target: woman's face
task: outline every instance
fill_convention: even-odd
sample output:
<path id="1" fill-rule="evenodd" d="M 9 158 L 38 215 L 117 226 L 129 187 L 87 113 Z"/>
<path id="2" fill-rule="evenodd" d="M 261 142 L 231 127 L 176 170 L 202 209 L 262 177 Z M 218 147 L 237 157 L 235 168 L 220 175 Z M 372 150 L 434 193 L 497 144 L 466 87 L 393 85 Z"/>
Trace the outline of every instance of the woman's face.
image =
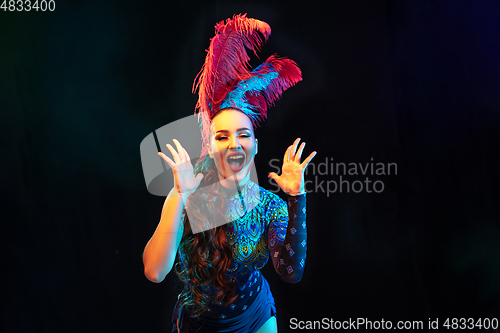
<path id="1" fill-rule="evenodd" d="M 210 157 L 214 159 L 222 185 L 228 188 L 235 188 L 235 180 L 239 184 L 245 184 L 250 177 L 250 172 L 254 161 L 254 157 L 257 152 L 257 141 L 255 138 L 253 126 L 251 121 L 245 114 L 238 110 L 229 108 L 221 111 L 212 119 L 209 153 Z"/>

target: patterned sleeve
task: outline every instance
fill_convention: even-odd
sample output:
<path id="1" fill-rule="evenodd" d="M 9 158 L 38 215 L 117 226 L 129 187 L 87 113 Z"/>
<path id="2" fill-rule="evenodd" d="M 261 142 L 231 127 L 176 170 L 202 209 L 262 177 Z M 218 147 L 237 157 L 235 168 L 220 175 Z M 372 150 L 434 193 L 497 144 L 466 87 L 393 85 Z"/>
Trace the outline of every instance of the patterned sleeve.
<path id="1" fill-rule="evenodd" d="M 288 196 L 288 208 L 283 200 L 280 200 L 272 215 L 271 221 L 268 227 L 268 243 L 270 254 L 275 270 L 285 282 L 294 283 L 299 282 L 303 274 L 305 264 L 307 247 L 306 212 L 306 193 L 298 196 Z"/>

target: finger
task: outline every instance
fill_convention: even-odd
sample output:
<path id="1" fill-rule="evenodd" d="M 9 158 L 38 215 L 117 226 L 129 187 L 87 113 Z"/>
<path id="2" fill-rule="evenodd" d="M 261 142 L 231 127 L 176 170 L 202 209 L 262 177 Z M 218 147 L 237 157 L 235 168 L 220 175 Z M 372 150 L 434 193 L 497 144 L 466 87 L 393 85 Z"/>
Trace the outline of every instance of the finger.
<path id="1" fill-rule="evenodd" d="M 307 143 L 303 142 L 302 143 L 299 147 L 299 148 L 295 157 L 295 161 L 298 163 L 300 163 L 301 159 L 301 155 L 305 146 L 305 144 Z"/>
<path id="2" fill-rule="evenodd" d="M 294 141 L 293 146 L 293 147 L 290 153 L 290 158 L 291 156 L 292 160 L 295 160 L 296 149 L 298 144 L 300 140 L 300 138 L 298 138 Z"/>
<path id="3" fill-rule="evenodd" d="M 301 165 L 304 170 L 312 159 L 317 153 L 316 151 L 313 151 L 304 161 Z"/>
<path id="4" fill-rule="evenodd" d="M 183 148 L 183 149 L 186 159 L 187 162 L 191 163 L 191 160 L 189 155 L 185 148 Z"/>
<path id="5" fill-rule="evenodd" d="M 277 182 L 278 182 L 279 177 L 276 173 L 272 172 L 268 174 L 268 178 L 271 178 Z"/>
<path id="6" fill-rule="evenodd" d="M 166 144 L 167 147 L 170 151 L 173 157 L 176 164 L 178 164 L 182 161 L 181 160 L 179 156 L 175 150 L 170 144 Z"/>
<path id="7" fill-rule="evenodd" d="M 289 146 L 286 151 L 284 155 L 283 163 L 288 162 L 289 160 L 289 153 L 291 146 Z"/>
<path id="8" fill-rule="evenodd" d="M 160 157 L 164 159 L 170 167 L 171 168 L 173 169 L 175 166 L 174 162 L 167 156 L 161 152 L 158 153 Z"/>
<path id="9" fill-rule="evenodd" d="M 186 158 L 184 154 L 184 150 L 182 146 L 181 145 L 178 140 L 174 139 L 173 140 L 177 148 L 179 156 L 181 160 L 181 162 L 185 162 L 186 160 Z"/>

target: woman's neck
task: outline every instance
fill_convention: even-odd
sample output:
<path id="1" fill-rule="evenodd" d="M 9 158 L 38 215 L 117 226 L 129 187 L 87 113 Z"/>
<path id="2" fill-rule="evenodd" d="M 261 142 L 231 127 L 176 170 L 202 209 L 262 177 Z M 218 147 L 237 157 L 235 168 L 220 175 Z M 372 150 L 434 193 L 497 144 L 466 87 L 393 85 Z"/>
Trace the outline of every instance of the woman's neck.
<path id="1" fill-rule="evenodd" d="M 230 178 L 221 179 L 220 175 L 219 174 L 220 184 L 227 189 L 234 190 L 234 189 L 238 189 L 246 185 L 250 179 L 250 175 L 246 175 L 242 180 L 238 181 L 236 176 L 234 176 Z"/>

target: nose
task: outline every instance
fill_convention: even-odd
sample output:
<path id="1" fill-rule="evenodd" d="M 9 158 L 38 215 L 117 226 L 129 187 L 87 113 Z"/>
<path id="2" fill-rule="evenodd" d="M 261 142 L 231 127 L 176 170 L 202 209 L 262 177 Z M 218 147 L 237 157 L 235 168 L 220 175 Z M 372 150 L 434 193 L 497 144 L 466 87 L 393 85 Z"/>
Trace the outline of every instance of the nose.
<path id="1" fill-rule="evenodd" d="M 241 149 L 241 145 L 237 136 L 233 135 L 231 135 L 230 138 L 229 147 L 227 148 L 237 150 Z"/>

